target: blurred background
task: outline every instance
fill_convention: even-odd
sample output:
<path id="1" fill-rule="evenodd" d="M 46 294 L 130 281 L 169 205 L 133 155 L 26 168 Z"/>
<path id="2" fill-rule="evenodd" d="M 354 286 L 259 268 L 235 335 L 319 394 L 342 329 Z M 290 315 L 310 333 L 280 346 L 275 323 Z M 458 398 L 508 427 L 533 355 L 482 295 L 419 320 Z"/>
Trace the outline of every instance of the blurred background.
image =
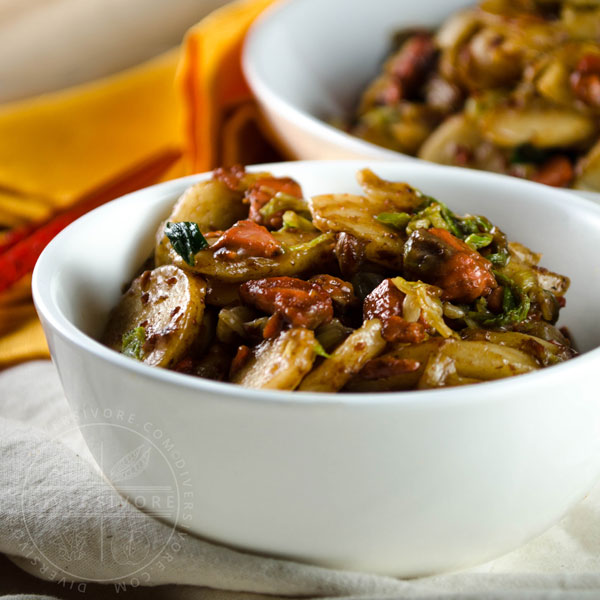
<path id="1" fill-rule="evenodd" d="M 0 0 L 0 104 L 79 84 L 120 71 L 157 55 L 179 44 L 186 30 L 215 8 L 225 4 L 227 0 Z"/>

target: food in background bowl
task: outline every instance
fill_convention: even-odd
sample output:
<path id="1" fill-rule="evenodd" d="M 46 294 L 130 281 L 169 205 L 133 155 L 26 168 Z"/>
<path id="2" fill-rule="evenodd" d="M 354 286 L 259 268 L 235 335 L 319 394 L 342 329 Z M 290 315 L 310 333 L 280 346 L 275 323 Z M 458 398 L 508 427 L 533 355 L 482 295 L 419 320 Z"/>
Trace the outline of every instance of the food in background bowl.
<path id="1" fill-rule="evenodd" d="M 389 391 L 443 387 L 497 379 L 528 372 L 567 360 L 575 354 L 568 338 L 555 325 L 570 281 L 537 265 L 541 257 L 517 242 L 508 242 L 503 232 L 483 216 L 457 216 L 443 203 L 404 183 L 383 180 L 366 168 L 356 174 L 364 194 L 321 194 L 305 200 L 300 185 L 294 179 L 237 168 L 215 170 L 211 179 L 196 184 L 185 191 L 157 232 L 153 264 L 136 277 L 112 314 L 103 339 L 107 345 L 145 363 L 195 375 L 256 388 L 328 392 L 347 391 Z"/>
<path id="2" fill-rule="evenodd" d="M 353 121 L 344 125 L 348 131 L 366 140 L 393 150 L 438 163 L 470 167 L 514 175 L 555 186 L 570 186 L 581 189 L 600 191 L 600 8 L 597 3 L 496 0 L 482 0 L 478 6 L 454 14 L 437 31 L 407 30 L 398 35 L 395 49 L 388 58 L 381 72 L 365 91 Z"/>

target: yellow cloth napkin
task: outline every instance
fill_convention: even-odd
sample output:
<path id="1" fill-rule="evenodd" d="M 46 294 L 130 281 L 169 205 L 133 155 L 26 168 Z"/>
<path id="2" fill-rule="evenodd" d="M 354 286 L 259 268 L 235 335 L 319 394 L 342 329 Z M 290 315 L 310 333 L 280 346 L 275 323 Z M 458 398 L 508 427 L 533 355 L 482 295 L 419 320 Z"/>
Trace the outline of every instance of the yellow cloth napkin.
<path id="1" fill-rule="evenodd" d="M 243 0 L 228 5 L 214 12 L 190 30 L 180 51 L 174 51 L 120 74 L 83 86 L 0 107 L 0 229 L 39 222 L 86 199 L 106 200 L 143 186 L 189 173 L 208 170 L 220 164 L 249 163 L 273 159 L 276 155 L 260 133 L 256 110 L 241 71 L 240 57 L 244 36 L 252 22 L 273 0 Z M 25 278 L 8 291 L 0 294 L 0 368 L 25 360 L 48 356 L 48 349 L 31 301 L 30 278 Z"/>

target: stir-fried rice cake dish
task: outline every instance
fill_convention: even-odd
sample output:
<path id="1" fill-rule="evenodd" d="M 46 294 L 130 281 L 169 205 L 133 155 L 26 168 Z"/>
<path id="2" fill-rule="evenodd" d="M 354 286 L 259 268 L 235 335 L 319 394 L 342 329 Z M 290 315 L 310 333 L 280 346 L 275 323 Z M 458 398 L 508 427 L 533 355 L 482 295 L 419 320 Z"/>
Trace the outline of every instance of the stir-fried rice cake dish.
<path id="1" fill-rule="evenodd" d="M 453 15 L 436 31 L 406 30 L 399 33 L 393 50 L 380 71 L 364 92 L 355 115 L 339 125 L 353 134 L 376 144 L 438 163 L 470 167 L 509 174 L 552 185 L 600 191 L 600 5 L 595 0 L 482 0 L 477 6 Z"/>
<path id="2" fill-rule="evenodd" d="M 493 380 L 534 371 L 570 359 L 576 354 L 566 330 L 555 327 L 569 283 L 568 278 L 538 265 L 542 256 L 515 241 L 508 241 L 504 233 L 482 215 L 457 215 L 441 199 L 433 198 L 402 182 L 384 181 L 367 168 L 357 173 L 362 195 L 332 193 L 305 199 L 299 184 L 292 179 L 237 167 L 215 170 L 211 178 L 187 188 L 157 232 L 155 251 L 112 312 L 103 339 L 108 346 L 142 362 L 195 376 L 256 388 L 324 392 L 367 392 L 438 388 Z"/>

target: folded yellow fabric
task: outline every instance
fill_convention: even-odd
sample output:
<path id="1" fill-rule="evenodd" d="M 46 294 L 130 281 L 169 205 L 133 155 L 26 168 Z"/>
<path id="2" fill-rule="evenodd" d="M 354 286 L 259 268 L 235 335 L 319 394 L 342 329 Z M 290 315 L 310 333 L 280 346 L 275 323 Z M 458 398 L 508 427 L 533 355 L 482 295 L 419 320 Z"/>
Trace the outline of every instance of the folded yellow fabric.
<path id="1" fill-rule="evenodd" d="M 49 356 L 46 341 L 32 302 L 30 289 L 32 277 L 28 276 L 19 281 L 14 287 L 0 296 L 0 368 L 8 366 L 26 360 L 38 358 L 45 358 Z"/>
<path id="2" fill-rule="evenodd" d="M 0 228 L 20 226 L 38 222 L 87 198 L 108 199 L 158 181 L 212 168 L 220 164 L 251 163 L 274 158 L 273 150 L 261 135 L 257 120 L 257 112 L 241 71 L 240 56 L 244 37 L 253 20 L 275 0 L 240 0 L 217 10 L 189 31 L 181 52 L 172 52 L 115 76 L 64 91 L 0 107 Z M 28 359 L 48 356 L 48 350 L 31 302 L 29 280 L 24 280 L 8 292 L 0 295 L 0 368 Z"/>
<path id="3" fill-rule="evenodd" d="M 57 212 L 92 196 L 100 201 L 155 182 L 162 173 L 155 168 L 158 163 L 164 172 L 181 154 L 181 133 L 179 103 L 173 83 L 178 60 L 178 52 L 172 52 L 141 66 L 107 79 L 64 91 L 0 107 L 0 227 L 16 227 L 42 221 Z M 48 356 L 48 349 L 31 301 L 30 280 L 25 279 L 0 297 L 0 368 L 31 358 Z"/>
<path id="4" fill-rule="evenodd" d="M 115 179 L 140 164 L 168 150 L 179 149 L 181 145 L 177 96 L 172 84 L 179 54 L 172 52 L 142 66 L 102 81 L 20 103 L 6 105 L 0 109 L 0 187 L 5 190 L 46 200 L 57 209 L 70 205 L 80 197 Z"/>

